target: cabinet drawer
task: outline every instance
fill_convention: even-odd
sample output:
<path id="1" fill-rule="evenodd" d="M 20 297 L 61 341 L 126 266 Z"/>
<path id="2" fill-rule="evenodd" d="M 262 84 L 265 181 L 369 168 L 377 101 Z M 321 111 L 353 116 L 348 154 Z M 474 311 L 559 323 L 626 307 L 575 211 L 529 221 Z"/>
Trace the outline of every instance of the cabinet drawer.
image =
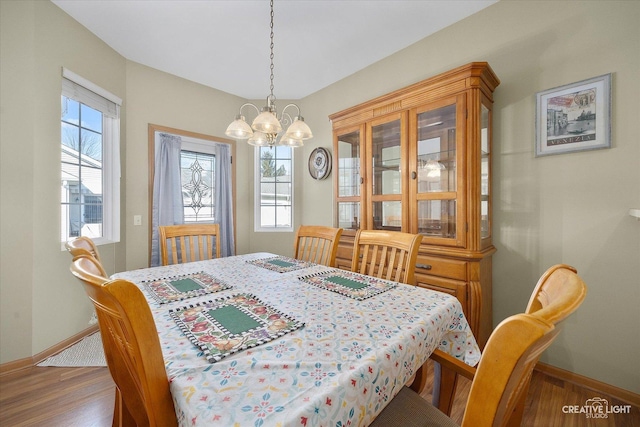
<path id="1" fill-rule="evenodd" d="M 449 294 L 455 296 L 460 302 L 466 317 L 468 317 L 470 313 L 467 298 L 467 287 L 466 282 L 459 281 L 422 274 L 416 273 L 415 277 L 417 286 Z"/>
<path id="2" fill-rule="evenodd" d="M 448 278 L 459 280 L 466 280 L 467 276 L 466 272 L 467 268 L 467 262 L 463 261 L 440 258 L 419 255 L 416 262 L 416 274 L 423 274 Z"/>

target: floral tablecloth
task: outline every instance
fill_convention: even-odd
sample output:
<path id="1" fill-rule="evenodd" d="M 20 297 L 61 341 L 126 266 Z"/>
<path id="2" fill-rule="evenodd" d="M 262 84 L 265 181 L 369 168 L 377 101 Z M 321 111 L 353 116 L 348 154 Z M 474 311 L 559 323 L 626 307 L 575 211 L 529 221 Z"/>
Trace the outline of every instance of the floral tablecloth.
<path id="1" fill-rule="evenodd" d="M 399 285 L 361 301 L 302 281 L 298 278 L 327 271 L 328 267 L 317 265 L 287 272 L 272 271 L 246 261 L 276 256 L 269 253 L 257 253 L 213 260 L 124 272 L 112 276 L 132 280 L 146 295 L 156 322 L 178 419 L 180 426 L 332 426 L 367 426 L 413 375 L 434 349 L 439 348 L 474 366 L 478 362 L 480 353 L 457 299 L 449 295 L 407 285 Z M 305 324 L 301 328 L 260 345 L 242 350 L 213 363 L 184 334 L 169 313 L 188 304 L 195 304 L 243 292 L 252 294 L 281 313 Z M 162 304 L 146 288 L 143 282 L 204 271 L 231 287 L 208 295 Z"/>

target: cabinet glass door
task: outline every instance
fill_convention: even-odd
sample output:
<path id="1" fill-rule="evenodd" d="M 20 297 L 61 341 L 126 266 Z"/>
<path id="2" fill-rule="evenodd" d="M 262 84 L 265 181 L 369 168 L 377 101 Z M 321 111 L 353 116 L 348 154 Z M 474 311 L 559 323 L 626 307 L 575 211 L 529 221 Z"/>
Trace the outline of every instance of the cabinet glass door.
<path id="1" fill-rule="evenodd" d="M 371 141 L 370 145 L 371 179 L 371 186 L 369 186 L 371 205 L 371 223 L 368 228 L 375 229 L 381 229 L 401 231 L 403 222 L 402 199 L 403 185 L 401 172 L 402 168 L 401 161 L 402 156 L 401 152 L 403 133 L 402 116 L 395 115 L 390 119 L 386 119 L 372 123 L 369 129 Z"/>
<path id="2" fill-rule="evenodd" d="M 491 223 L 490 194 L 491 188 L 490 175 L 490 131 L 489 127 L 490 119 L 490 111 L 485 105 L 481 105 L 480 127 L 481 151 L 481 174 L 480 181 L 481 185 L 480 198 L 480 231 L 482 240 L 491 236 Z"/>
<path id="3" fill-rule="evenodd" d="M 353 131 L 337 135 L 337 151 L 335 172 L 338 178 L 336 191 L 337 197 L 337 226 L 346 229 L 356 229 L 360 228 L 361 220 L 362 216 L 360 199 L 362 183 L 361 174 L 361 130 L 358 129 Z"/>
<path id="4" fill-rule="evenodd" d="M 458 166 L 460 153 L 458 152 L 459 126 L 459 104 L 455 99 L 425 111 L 418 111 L 415 122 L 417 127 L 415 149 L 412 159 L 415 159 L 413 178 L 415 182 L 413 186 L 416 196 L 415 216 L 417 223 L 414 227 L 427 238 L 448 239 L 449 243 L 439 240 L 439 244 L 459 245 L 462 240 L 459 221 L 462 216 L 457 201 L 458 195 L 459 175 Z"/>

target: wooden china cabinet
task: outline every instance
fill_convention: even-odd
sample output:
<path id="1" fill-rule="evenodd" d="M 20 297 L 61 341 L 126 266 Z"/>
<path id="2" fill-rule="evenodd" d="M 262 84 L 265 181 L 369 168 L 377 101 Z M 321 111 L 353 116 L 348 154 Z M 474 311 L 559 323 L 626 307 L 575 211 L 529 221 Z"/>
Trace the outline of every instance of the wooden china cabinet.
<path id="1" fill-rule="evenodd" d="M 384 229 L 424 234 L 416 266 L 416 285 L 455 295 L 460 301 L 480 346 L 483 347 L 492 329 L 492 255 L 495 251 L 491 237 L 492 207 L 491 180 L 492 94 L 500 81 L 486 62 L 474 62 L 331 115 L 333 130 L 333 170 L 335 210 L 335 225 L 344 228 L 336 261 L 339 268 L 350 269 L 354 237 L 357 229 Z"/>

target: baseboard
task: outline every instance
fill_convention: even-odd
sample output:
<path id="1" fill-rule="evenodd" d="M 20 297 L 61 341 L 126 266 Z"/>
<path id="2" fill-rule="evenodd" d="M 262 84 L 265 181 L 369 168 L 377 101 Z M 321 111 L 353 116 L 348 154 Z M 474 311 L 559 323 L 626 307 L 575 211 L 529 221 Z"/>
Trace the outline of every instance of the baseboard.
<path id="1" fill-rule="evenodd" d="M 19 370 L 28 368 L 34 365 L 32 357 L 29 357 L 21 359 L 1 364 L 0 365 L 0 378 L 2 376 Z"/>
<path id="2" fill-rule="evenodd" d="M 2 364 L 0 364 L 0 376 L 6 375 L 19 370 L 29 368 L 36 365 L 47 358 L 71 346 L 87 336 L 99 330 L 98 324 L 94 324 L 84 330 L 61 342 L 33 356 Z"/>
<path id="3" fill-rule="evenodd" d="M 640 394 L 634 393 L 630 391 L 589 378 L 563 369 L 539 362 L 536 366 L 536 370 L 545 374 L 577 385 L 594 391 L 603 394 L 613 397 L 621 401 L 635 406 L 640 408 Z"/>

